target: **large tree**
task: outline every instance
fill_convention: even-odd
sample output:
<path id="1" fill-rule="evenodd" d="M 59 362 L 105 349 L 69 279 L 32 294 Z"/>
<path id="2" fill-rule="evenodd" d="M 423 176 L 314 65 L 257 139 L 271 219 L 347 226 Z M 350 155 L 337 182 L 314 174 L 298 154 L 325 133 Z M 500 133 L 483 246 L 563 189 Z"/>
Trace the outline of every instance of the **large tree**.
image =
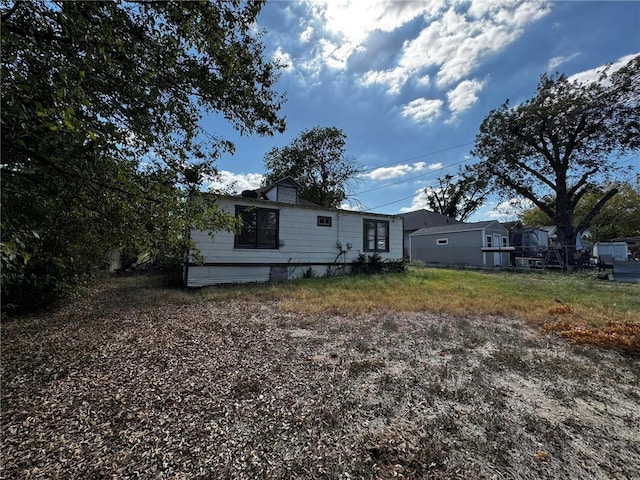
<path id="1" fill-rule="evenodd" d="M 346 136 L 343 131 L 335 127 L 317 127 L 303 131 L 289 146 L 280 148 L 275 147 L 265 155 L 264 162 L 267 173 L 262 184 L 267 185 L 288 176 L 294 178 L 303 188 L 301 196 L 306 199 L 323 206 L 332 208 L 340 205 L 347 197 L 361 169 L 352 158 L 345 156 Z"/>
<path id="2" fill-rule="evenodd" d="M 640 193 L 630 182 L 624 182 L 613 186 L 606 186 L 594 189 L 584 195 L 575 210 L 574 225 L 579 225 L 582 219 L 590 212 L 600 199 L 603 191 L 616 188 L 619 192 L 605 204 L 591 222 L 589 229 L 589 239 L 592 243 L 610 240 L 615 238 L 640 236 Z M 533 207 L 524 211 L 521 217 L 522 223 L 529 226 L 542 226 L 552 224 L 551 219 L 537 207 Z"/>
<path id="3" fill-rule="evenodd" d="M 576 208 L 583 197 L 619 169 L 615 158 L 640 148 L 640 57 L 636 57 L 622 68 L 612 73 L 605 69 L 597 81 L 589 83 L 569 80 L 565 75 L 541 75 L 536 96 L 513 107 L 506 101 L 501 107 L 490 112 L 481 125 L 472 153 L 481 160 L 474 167 L 479 177 L 490 179 L 496 190 L 507 197 L 520 196 L 529 200 L 550 218 L 557 227 L 558 239 L 571 256 L 575 245 L 576 233 L 587 228 L 601 209 L 619 191 L 614 187 L 599 192 L 597 200 L 579 222 L 574 222 Z"/>
<path id="4" fill-rule="evenodd" d="M 463 222 L 483 205 L 490 193 L 487 180 L 472 175 L 468 175 L 463 171 L 456 176 L 447 174 L 437 179 L 437 184 L 433 187 L 429 187 L 424 190 L 428 208 L 433 211 L 445 215 Z"/>
<path id="5" fill-rule="evenodd" d="M 263 3 L 259 1 L 199 2 L 62 2 L 12 2 L 0 1 L 2 51 L 2 130 L 1 135 L 3 304 L 39 297 L 32 293 L 71 284 L 102 263 L 108 248 L 142 250 L 158 254 L 176 253 L 185 247 L 185 229 L 194 222 L 214 228 L 230 227 L 233 222 L 210 205 L 204 210 L 194 203 L 192 194 L 206 177 L 215 174 L 214 161 L 224 152 L 233 152 L 233 143 L 202 130 L 199 123 L 204 112 L 214 113 L 230 122 L 240 133 L 265 135 L 284 130 L 284 120 L 277 115 L 284 97 L 274 91 L 279 65 L 265 60 L 260 35 L 255 32 L 254 23 Z"/>

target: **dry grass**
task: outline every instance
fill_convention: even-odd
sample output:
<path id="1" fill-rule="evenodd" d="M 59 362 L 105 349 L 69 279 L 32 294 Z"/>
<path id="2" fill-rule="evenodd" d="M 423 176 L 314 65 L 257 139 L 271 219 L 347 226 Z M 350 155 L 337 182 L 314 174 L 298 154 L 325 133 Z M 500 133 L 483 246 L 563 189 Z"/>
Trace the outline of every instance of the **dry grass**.
<path id="1" fill-rule="evenodd" d="M 640 353 L 640 285 L 616 283 L 597 279 L 594 275 L 566 275 L 554 273 L 529 274 L 416 268 L 412 268 L 406 273 L 370 277 L 318 278 L 265 286 L 204 289 L 202 299 L 216 301 L 259 297 L 272 300 L 279 300 L 281 309 L 297 314 L 321 314 L 329 312 L 346 315 L 357 315 L 375 312 L 429 312 L 462 315 L 496 315 L 519 319 L 537 327 L 543 327 L 547 333 L 555 332 L 573 341 L 623 349 Z M 618 333 L 614 336 L 610 335 L 612 328 Z M 602 342 L 605 335 L 609 341 Z"/>
<path id="2" fill-rule="evenodd" d="M 306 283 L 191 293 L 161 287 L 156 279 L 142 277 L 103 284 L 80 301 L 54 312 L 10 320 L 2 324 L 2 421 L 0 478 L 149 478 L 406 479 L 555 478 L 625 479 L 640 478 L 640 364 L 637 356 L 617 350 L 570 344 L 506 316 L 383 310 L 373 296 L 351 313 L 295 308 L 295 292 L 306 292 Z M 317 300 L 310 296 L 303 301 L 313 306 Z M 560 309 L 554 315 L 565 316 L 571 313 Z"/>

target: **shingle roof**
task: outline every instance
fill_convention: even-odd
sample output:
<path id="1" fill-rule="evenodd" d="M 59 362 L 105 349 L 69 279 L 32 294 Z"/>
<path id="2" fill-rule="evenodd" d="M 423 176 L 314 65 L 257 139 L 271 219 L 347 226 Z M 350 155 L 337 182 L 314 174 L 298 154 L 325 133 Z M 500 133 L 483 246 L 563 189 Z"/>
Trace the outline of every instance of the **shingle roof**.
<path id="1" fill-rule="evenodd" d="M 404 231 L 413 231 L 428 227 L 433 227 L 445 225 L 453 225 L 463 223 L 459 221 L 444 215 L 424 209 L 405 213 L 401 215 L 404 219 Z"/>
<path id="2" fill-rule="evenodd" d="M 445 233 L 454 232 L 470 231 L 481 230 L 495 223 L 496 224 L 500 225 L 498 221 L 492 220 L 494 221 L 486 221 L 471 223 L 461 223 L 450 225 L 444 225 L 433 227 L 428 227 L 420 229 L 413 233 L 412 235 L 424 235 Z"/>

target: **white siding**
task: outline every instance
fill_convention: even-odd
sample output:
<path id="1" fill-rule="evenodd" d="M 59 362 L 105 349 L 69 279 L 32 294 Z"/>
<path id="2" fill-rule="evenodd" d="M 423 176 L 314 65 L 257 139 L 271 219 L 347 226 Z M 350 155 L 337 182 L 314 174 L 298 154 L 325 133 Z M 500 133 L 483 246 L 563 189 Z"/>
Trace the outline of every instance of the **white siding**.
<path id="1" fill-rule="evenodd" d="M 219 283 L 235 283 L 269 281 L 271 265 L 289 266 L 289 278 L 300 276 L 310 266 L 316 275 L 324 275 L 328 265 L 343 265 L 352 263 L 363 252 L 363 218 L 373 218 L 389 221 L 389 252 L 378 252 L 383 259 L 402 259 L 403 223 L 400 217 L 364 214 L 357 212 L 340 211 L 302 206 L 292 206 L 284 204 L 243 198 L 219 199 L 220 208 L 234 215 L 236 205 L 279 210 L 279 239 L 280 245 L 278 249 L 248 249 L 234 248 L 234 234 L 230 232 L 216 232 L 212 240 L 208 232 L 192 230 L 191 237 L 203 258 L 204 265 L 189 265 L 188 270 L 187 286 L 193 287 Z M 317 216 L 331 217 L 331 227 L 317 225 Z"/>

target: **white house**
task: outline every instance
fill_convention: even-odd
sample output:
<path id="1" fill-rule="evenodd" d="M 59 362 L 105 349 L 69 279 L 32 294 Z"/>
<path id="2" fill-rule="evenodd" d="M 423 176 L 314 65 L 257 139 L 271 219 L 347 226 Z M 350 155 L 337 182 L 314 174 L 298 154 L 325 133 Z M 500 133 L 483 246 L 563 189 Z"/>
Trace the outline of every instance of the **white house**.
<path id="1" fill-rule="evenodd" d="M 497 221 L 485 221 L 473 223 L 463 223 L 423 228 L 418 230 L 410 235 L 410 247 L 411 260 L 420 260 L 428 264 L 492 267 L 508 267 L 510 263 L 510 252 L 515 249 L 509 245 L 509 231 Z"/>
<path id="2" fill-rule="evenodd" d="M 403 219 L 399 216 L 323 208 L 298 197 L 299 186 L 292 178 L 286 178 L 267 188 L 243 192 L 242 196 L 223 196 L 216 201 L 223 211 L 242 218 L 244 225 L 239 233 L 220 231 L 211 236 L 207 231 L 193 230 L 189 233 L 202 261 L 195 261 L 195 252 L 191 252 L 185 266 L 185 286 L 192 287 L 229 283 L 262 282 L 295 278 L 309 273 L 318 276 L 331 272 L 350 271 L 351 264 L 361 253 L 367 255 L 378 254 L 384 260 L 401 260 L 403 253 Z"/>

